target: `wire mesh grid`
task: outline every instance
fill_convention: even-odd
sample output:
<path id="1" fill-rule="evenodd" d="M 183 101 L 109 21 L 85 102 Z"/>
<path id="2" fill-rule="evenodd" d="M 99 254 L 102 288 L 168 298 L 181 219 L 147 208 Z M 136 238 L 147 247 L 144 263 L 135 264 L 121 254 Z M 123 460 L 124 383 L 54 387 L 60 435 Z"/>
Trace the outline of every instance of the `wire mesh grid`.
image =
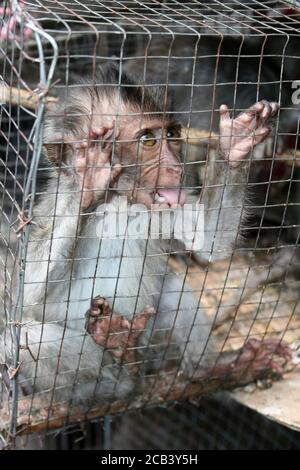
<path id="1" fill-rule="evenodd" d="M 260 414 L 241 405 L 227 396 L 219 392 L 213 397 L 203 398 L 198 405 L 187 403 L 130 412 L 100 420 L 71 427 L 59 433 L 52 432 L 46 436 L 27 435 L 20 438 L 20 447 L 24 446 L 28 449 L 67 450 L 95 449 L 102 450 L 186 450 L 239 450 L 243 449 L 260 450 L 283 450 L 299 449 L 299 433 L 278 424 L 266 418 Z"/>
<path id="2" fill-rule="evenodd" d="M 291 369 L 291 345 L 296 348 L 298 337 L 299 283 L 298 279 L 299 201 L 299 80 L 299 13 L 297 2 L 180 1 L 37 1 L 3 2 L 0 36 L 1 58 L 1 218 L 2 390 L 4 441 L 18 433 L 64 427 L 73 422 L 191 397 L 222 388 L 230 388 Z M 127 231 L 139 230 L 133 218 L 138 212 L 126 213 L 125 236 L 118 238 L 111 232 L 116 205 L 124 195 L 127 204 L 144 204 L 140 215 L 151 212 L 145 237 L 136 241 Z M 188 203 L 192 209 L 193 231 L 190 239 L 182 222 L 180 236 L 174 236 L 174 220 Z M 243 163 L 239 162 L 232 138 L 246 138 L 238 124 L 248 117 L 251 146 L 243 151 Z M 219 106 L 227 104 L 232 121 L 226 113 L 228 137 L 221 126 Z M 281 104 L 278 113 L 265 101 L 253 112 L 241 114 L 260 99 Z M 254 147 L 253 126 L 266 135 L 264 141 Z M 267 137 L 266 120 L 271 117 L 273 133 Z M 156 212 L 168 217 L 157 227 Z"/>

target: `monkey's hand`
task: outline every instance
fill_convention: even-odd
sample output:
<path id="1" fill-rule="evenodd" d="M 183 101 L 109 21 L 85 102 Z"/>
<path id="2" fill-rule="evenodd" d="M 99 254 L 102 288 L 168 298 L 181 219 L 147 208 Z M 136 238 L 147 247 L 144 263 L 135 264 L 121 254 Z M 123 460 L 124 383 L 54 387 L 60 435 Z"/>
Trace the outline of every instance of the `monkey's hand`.
<path id="1" fill-rule="evenodd" d="M 238 115 L 236 119 L 231 119 L 227 106 L 223 104 L 220 108 L 220 152 L 228 161 L 231 168 L 237 168 L 242 160 L 246 160 L 247 156 L 256 145 L 264 141 L 270 133 L 271 129 L 267 122 L 269 118 L 274 116 L 277 112 L 279 108 L 278 104 L 274 102 L 270 102 L 263 100 L 252 106 L 246 111 Z"/>
<path id="2" fill-rule="evenodd" d="M 82 209 L 87 209 L 103 196 L 111 183 L 114 182 L 121 172 L 121 164 L 112 165 L 111 159 L 112 153 L 112 146 L 117 137 L 114 125 L 111 127 L 94 127 L 91 129 L 88 142 L 81 142 L 75 145 L 75 155 L 74 168 L 79 180 L 80 189 L 82 190 L 81 205 Z"/>
<path id="3" fill-rule="evenodd" d="M 133 320 L 127 320 L 124 316 L 112 313 L 110 306 L 105 298 L 98 296 L 91 300 L 91 307 L 86 314 L 86 330 L 92 336 L 94 341 L 99 345 L 109 350 L 113 357 L 128 367 L 131 373 L 136 374 L 138 371 L 138 367 L 136 364 L 136 353 L 138 338 L 145 329 L 147 322 L 155 312 L 154 308 L 150 307 L 146 307 L 141 313 L 134 316 Z"/>

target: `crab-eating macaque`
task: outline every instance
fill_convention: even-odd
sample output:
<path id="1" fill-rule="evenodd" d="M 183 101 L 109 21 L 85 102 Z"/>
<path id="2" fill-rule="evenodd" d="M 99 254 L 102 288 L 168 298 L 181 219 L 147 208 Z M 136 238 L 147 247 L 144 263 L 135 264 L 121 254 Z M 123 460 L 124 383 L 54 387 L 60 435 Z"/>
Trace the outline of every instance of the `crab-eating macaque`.
<path id="1" fill-rule="evenodd" d="M 47 112 L 44 129 L 44 150 L 52 166 L 52 174 L 47 190 L 35 207 L 25 267 L 24 304 L 20 342 L 19 384 L 26 393 L 48 392 L 56 400 L 87 403 L 112 400 L 127 395 L 146 373 L 174 365 L 191 379 L 211 355 L 218 356 L 209 343 L 212 319 L 208 317 L 197 293 L 185 281 L 185 276 L 175 273 L 168 264 L 169 254 L 178 248 L 171 230 L 168 238 L 103 237 L 98 223 L 103 215 L 103 201 L 117 208 L 122 195 L 131 207 L 138 203 L 143 210 L 180 211 L 185 202 L 195 203 L 196 199 L 182 188 L 183 166 L 180 157 L 181 144 L 180 125 L 164 110 L 166 101 L 158 88 L 150 90 L 140 86 L 116 67 L 112 66 L 98 70 L 97 75 L 69 89 L 57 107 Z M 226 104 L 220 106 L 220 136 L 219 153 L 209 174 L 199 202 L 204 205 L 205 229 L 201 257 L 212 260 L 227 256 L 237 238 L 240 225 L 245 215 L 243 210 L 249 163 L 248 156 L 254 147 L 265 140 L 271 132 L 267 121 L 278 112 L 278 104 L 261 100 L 232 120 Z M 9 365 L 16 348 L 8 326 L 2 334 L 2 361 Z M 267 343 L 265 362 L 278 346 L 276 340 L 272 347 Z M 137 220 L 129 214 L 128 233 Z"/>

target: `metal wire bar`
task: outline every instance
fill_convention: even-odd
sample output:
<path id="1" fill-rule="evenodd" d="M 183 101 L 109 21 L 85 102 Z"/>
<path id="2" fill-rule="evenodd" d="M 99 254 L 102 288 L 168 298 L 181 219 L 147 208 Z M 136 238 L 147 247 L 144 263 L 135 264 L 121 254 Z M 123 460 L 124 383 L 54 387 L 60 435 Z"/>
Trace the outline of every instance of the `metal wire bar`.
<path id="1" fill-rule="evenodd" d="M 29 233 L 25 226 L 24 233 L 24 238 L 20 240 L 17 259 L 17 273 L 16 296 L 16 303 L 10 315 L 11 321 L 11 325 L 10 329 L 13 340 L 14 350 L 14 358 L 12 366 L 17 371 L 19 366 L 20 327 L 22 320 L 23 297 L 24 281 L 24 262 L 26 255 Z M 28 201 L 32 195 L 32 199 L 29 202 L 28 212 L 30 218 L 32 214 L 35 192 L 36 178 L 37 167 L 41 153 L 42 145 L 41 139 L 42 129 L 42 120 L 44 109 L 43 103 L 41 103 L 37 112 L 35 124 L 36 137 L 33 147 L 32 162 L 28 177 L 27 183 L 24 190 L 24 201 Z M 57 54 L 57 49 L 56 44 L 52 37 L 38 28 L 34 22 L 28 18 L 26 23 L 34 32 L 40 59 L 40 72 L 41 84 L 46 87 L 50 85 L 54 73 L 55 63 L 55 59 L 51 65 L 47 79 L 44 69 L 43 56 L 43 50 L 41 40 L 42 37 L 49 41 L 53 48 L 54 56 Z M 12 383 L 11 388 L 12 393 L 11 400 L 11 419 L 9 433 L 15 436 L 17 423 L 18 389 L 17 377 L 14 375 L 11 380 Z"/>

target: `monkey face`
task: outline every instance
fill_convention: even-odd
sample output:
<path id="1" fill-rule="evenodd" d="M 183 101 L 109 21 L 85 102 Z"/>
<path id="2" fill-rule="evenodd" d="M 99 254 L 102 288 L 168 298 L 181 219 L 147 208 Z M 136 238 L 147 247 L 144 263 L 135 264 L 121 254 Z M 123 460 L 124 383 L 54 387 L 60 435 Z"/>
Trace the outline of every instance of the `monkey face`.
<path id="1" fill-rule="evenodd" d="M 116 147 L 117 162 L 122 165 L 122 173 L 113 187 L 121 194 L 126 193 L 131 201 L 141 203 L 149 207 L 153 204 L 166 204 L 170 206 L 177 204 L 183 204 L 185 200 L 185 191 L 181 189 L 182 177 L 182 164 L 179 157 L 181 148 L 181 130 L 178 124 L 157 119 L 146 119 L 142 121 L 136 119 L 121 127 L 120 140 Z M 140 130 L 135 131 L 138 125 Z"/>
<path id="2" fill-rule="evenodd" d="M 82 122 L 78 125 L 77 134 L 71 128 L 57 133 L 53 132 L 53 127 L 48 125 L 48 135 L 43 139 L 48 159 L 63 172 L 79 184 L 82 194 L 82 207 L 86 208 L 95 204 L 102 198 L 105 191 L 109 188 L 121 195 L 127 196 L 130 202 L 145 204 L 149 209 L 152 204 L 165 204 L 169 206 L 185 203 L 185 191 L 181 188 L 183 173 L 180 159 L 181 145 L 181 130 L 180 125 L 159 112 L 149 111 L 147 116 L 138 106 L 130 107 L 127 103 L 116 104 L 112 98 L 111 102 L 105 101 L 91 112 L 92 116 L 88 119 L 81 118 Z M 73 109 L 67 111 L 72 115 Z"/>

